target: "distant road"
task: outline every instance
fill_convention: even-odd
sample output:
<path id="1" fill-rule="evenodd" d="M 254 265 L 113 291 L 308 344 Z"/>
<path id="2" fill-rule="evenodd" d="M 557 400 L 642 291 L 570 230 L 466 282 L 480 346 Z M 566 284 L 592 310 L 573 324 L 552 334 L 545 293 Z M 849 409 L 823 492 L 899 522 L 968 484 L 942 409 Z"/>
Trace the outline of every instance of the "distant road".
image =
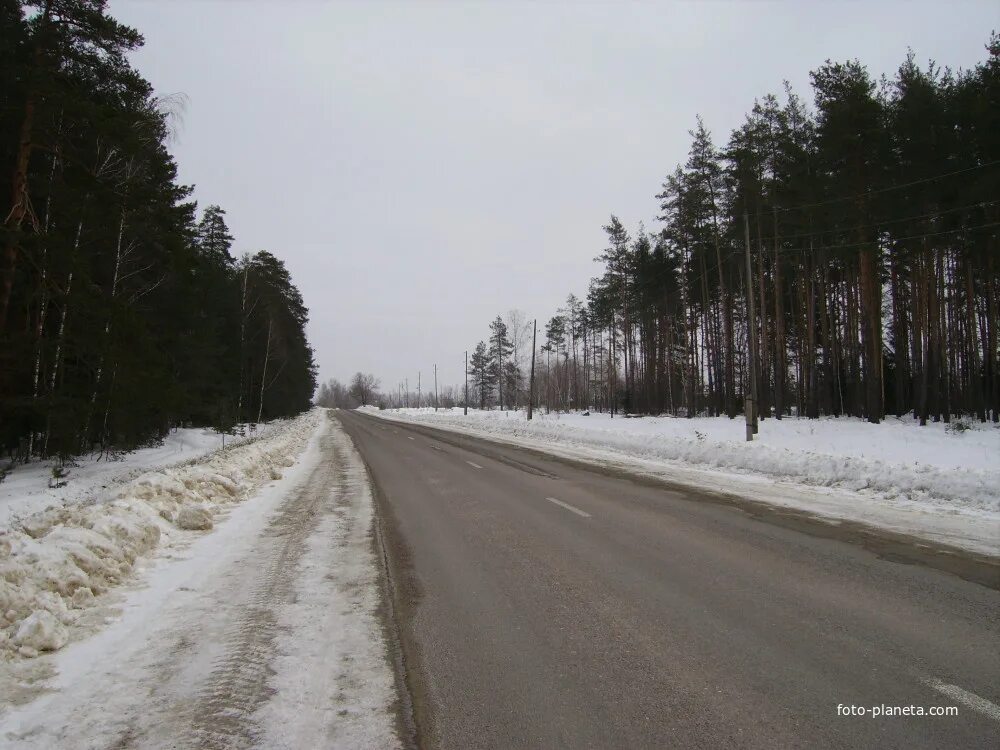
<path id="1" fill-rule="evenodd" d="M 375 480 L 405 664 L 420 745 L 429 748 L 940 747 L 1000 748 L 1000 592 L 925 566 L 894 563 L 860 546 L 792 524 L 770 523 L 736 506 L 603 473 L 476 438 L 340 411 L 338 415 L 368 465 Z M 956 707 L 958 716 L 838 716 L 838 705 L 862 707 Z"/>

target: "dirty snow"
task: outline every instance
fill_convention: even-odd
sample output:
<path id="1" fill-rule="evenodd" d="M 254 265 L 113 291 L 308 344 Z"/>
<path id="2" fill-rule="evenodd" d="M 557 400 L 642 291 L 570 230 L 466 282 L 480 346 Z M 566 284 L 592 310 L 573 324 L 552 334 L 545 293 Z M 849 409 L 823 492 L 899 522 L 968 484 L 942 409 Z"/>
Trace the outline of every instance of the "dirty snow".
<path id="1" fill-rule="evenodd" d="M 138 560 L 161 546 L 184 540 L 188 529 L 211 529 L 213 516 L 229 505 L 243 501 L 266 482 L 279 478 L 282 470 L 294 463 L 322 416 L 316 411 L 276 425 L 259 439 L 242 443 L 199 460 L 143 473 L 124 484 L 105 484 L 109 496 L 102 500 L 66 498 L 58 504 L 0 525 L 0 660 L 36 656 L 39 651 L 59 649 L 68 640 L 63 633 L 90 629 L 83 614 L 101 595 L 129 579 Z M 179 454 L 198 450 L 197 445 Z M 112 482 L 106 475 L 99 481 Z"/>
<path id="2" fill-rule="evenodd" d="M 281 468 L 282 479 L 264 482 L 246 502 L 215 506 L 215 529 L 208 533 L 180 532 L 140 565 L 146 570 L 90 611 L 103 616 L 101 629 L 89 638 L 75 639 L 58 652 L 0 662 L 0 745 L 30 748 L 321 747 L 398 748 L 394 717 L 394 683 L 378 616 L 378 565 L 371 542 L 372 500 L 363 463 L 339 425 L 318 410 L 291 423 L 287 432 L 238 456 L 214 457 L 199 467 L 228 478 L 238 493 L 245 491 L 249 469 L 261 478 L 283 466 L 282 456 L 296 455 L 293 466 Z M 181 471 L 135 481 L 134 486 L 149 488 L 150 502 L 169 504 L 175 479 L 187 488 L 191 477 Z"/>
<path id="3" fill-rule="evenodd" d="M 422 423 L 622 467 L 718 491 L 734 492 L 770 503 L 805 509 L 830 518 L 856 521 L 996 555 L 1000 553 L 1000 427 L 969 422 L 969 429 L 961 432 L 942 423 L 920 427 L 911 419 L 889 418 L 878 426 L 853 418 L 763 420 L 754 443 L 745 443 L 745 425 L 740 419 L 651 417 L 625 419 L 604 414 L 536 414 L 530 423 L 523 412 L 470 410 L 467 417 L 458 409 L 367 410 L 383 418 Z"/>

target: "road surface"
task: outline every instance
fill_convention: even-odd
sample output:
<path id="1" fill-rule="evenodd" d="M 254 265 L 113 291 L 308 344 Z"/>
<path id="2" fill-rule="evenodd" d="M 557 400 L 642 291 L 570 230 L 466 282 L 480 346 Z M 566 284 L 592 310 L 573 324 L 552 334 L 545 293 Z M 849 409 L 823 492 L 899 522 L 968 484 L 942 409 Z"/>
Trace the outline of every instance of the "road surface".
<path id="1" fill-rule="evenodd" d="M 890 546 L 882 553 L 851 541 L 857 535 L 830 525 L 796 521 L 795 514 L 770 516 L 688 491 L 673 490 L 463 435 L 340 411 L 338 415 L 372 473 L 417 744 L 427 748 L 897 747 L 1000 747 L 1000 595 L 989 570 L 969 573 L 972 580 L 921 564 L 903 564 Z M 957 716 L 871 716 L 872 706 L 898 710 L 957 709 Z M 839 715 L 838 706 L 864 708 L 869 715 Z"/>

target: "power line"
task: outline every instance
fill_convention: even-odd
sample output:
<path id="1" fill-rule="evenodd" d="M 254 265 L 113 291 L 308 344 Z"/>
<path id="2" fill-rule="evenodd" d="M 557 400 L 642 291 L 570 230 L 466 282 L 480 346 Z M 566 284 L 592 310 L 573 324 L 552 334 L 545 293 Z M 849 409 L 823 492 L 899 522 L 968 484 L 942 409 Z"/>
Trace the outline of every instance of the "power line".
<path id="1" fill-rule="evenodd" d="M 962 206 L 939 210 L 927 214 L 883 220 L 874 220 L 858 226 L 848 228 L 822 229 L 792 234 L 781 234 L 758 238 L 760 242 L 769 241 L 776 239 L 781 240 L 797 239 L 805 237 L 814 237 L 831 232 L 850 232 L 877 226 L 881 226 L 938 217 L 948 214 L 976 208 L 980 208 L 998 204 L 1000 200 L 982 201 Z"/>
<path id="2" fill-rule="evenodd" d="M 931 233 L 922 233 L 901 237 L 895 237 L 892 241 L 902 241 L 953 234 L 1000 227 L 1000 221 L 969 227 L 965 227 Z M 821 251 L 853 248 L 873 244 L 869 242 L 860 242 L 831 245 L 822 245 L 814 246 L 811 250 L 803 248 L 786 248 L 779 251 L 783 255 L 817 253 Z M 720 264 L 717 260 L 702 272 L 692 275 L 688 281 L 680 279 L 679 284 L 687 283 L 694 288 L 704 279 L 708 278 L 719 269 Z M 667 277 L 671 273 L 671 269 L 665 268 L 654 275 L 643 278 L 641 283 L 646 284 L 660 280 Z M 722 262 L 731 261 L 736 256 L 736 251 L 730 249 L 728 258 L 724 258 Z M 660 302 L 653 302 L 639 309 L 646 310 L 654 308 Z M 675 273 L 681 274 L 684 269 L 678 268 Z"/>
<path id="3" fill-rule="evenodd" d="M 994 222 L 971 227 L 964 227 L 936 232 L 928 233 L 927 232 L 901 237 L 892 237 L 894 242 L 933 237 L 997 227 L 1000 227 L 1000 222 Z M 818 247 L 814 247 L 811 252 L 815 252 L 819 250 L 842 249 L 865 246 L 873 243 L 870 241 L 832 245 L 823 245 Z M 804 249 L 794 248 L 787 248 L 780 251 L 783 254 L 810 252 Z"/>
<path id="4" fill-rule="evenodd" d="M 1000 160 L 995 160 L 990 162 L 936 175 L 929 177 L 854 194 L 839 197 L 816 202 L 799 204 L 787 207 L 778 207 L 777 210 L 781 212 L 792 212 L 807 208 L 811 208 L 834 204 L 862 197 L 872 196 L 931 182 L 967 173 L 1000 165 Z"/>
<path id="5" fill-rule="evenodd" d="M 1000 159 L 994 161 L 921 179 L 855 194 L 813 203 L 807 203 L 785 208 L 778 207 L 778 211 L 787 212 L 833 204 L 862 197 L 880 194 L 942 179 L 949 177 L 995 166 L 1000 165 Z"/>
<path id="6" fill-rule="evenodd" d="M 802 204 L 786 208 L 777 208 L 778 211 L 787 212 L 841 202 L 859 197 L 880 194 L 1000 165 L 1000 159 L 982 164 L 879 189 L 818 202 Z M 872 221 L 857 227 L 827 231 L 849 232 L 874 227 L 938 217 L 946 214 L 1000 204 L 1000 200 L 978 202 L 959 207 L 944 209 L 927 214 L 884 220 Z M 992 228 L 1000 226 L 1000 221 L 976 226 L 890 238 L 894 242 L 899 242 L 927 237 L 935 237 Z M 779 251 L 783 254 L 800 253 L 853 248 L 873 244 L 871 241 L 863 242 L 815 246 L 808 250 L 804 248 L 785 248 Z M 683 273 L 683 269 L 664 268 L 655 274 L 642 279 L 644 283 L 661 279 L 672 273 Z M 716 262 L 699 274 L 691 277 L 690 283 L 695 285 L 719 268 L 720 263 Z M 783 240 L 822 236 L 825 232 L 821 230 L 813 232 L 777 236 L 778 241 Z M 774 240 L 774 236 L 758 238 L 759 243 Z M 729 247 L 727 255 L 732 255 L 733 249 Z M 685 283 L 683 279 L 679 283 Z"/>

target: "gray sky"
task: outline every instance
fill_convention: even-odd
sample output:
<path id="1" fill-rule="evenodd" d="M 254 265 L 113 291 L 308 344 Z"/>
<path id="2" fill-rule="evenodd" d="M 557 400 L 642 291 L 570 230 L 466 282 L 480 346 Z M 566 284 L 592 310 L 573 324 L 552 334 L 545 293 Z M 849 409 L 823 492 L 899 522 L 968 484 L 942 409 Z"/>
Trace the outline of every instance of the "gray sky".
<path id="1" fill-rule="evenodd" d="M 216 202 L 225 208 L 238 252 L 267 249 L 284 259 L 311 312 L 309 332 L 322 378 L 346 379 L 357 369 L 374 372 L 387 390 L 422 369 L 426 383 L 436 361 L 442 384 L 461 382 L 463 352 L 487 335 L 488 321 L 515 306 L 544 322 L 571 291 L 582 296 L 605 240 L 601 227 L 614 211 L 632 231 L 643 221 L 654 230 L 659 185 L 676 163 L 684 160 L 697 113 L 722 144 L 760 95 L 779 92 L 785 78 L 811 103 L 807 73 L 827 59 L 859 58 L 875 76 L 893 73 L 911 46 L 919 57 L 958 69 L 982 60 L 990 30 L 1000 28 L 1000 2 L 714 2 L 662 3 L 360 2 L 200 0 L 112 0 L 111 14 L 143 32 L 147 43 L 134 62 L 160 94 L 183 92 L 189 101 L 174 149 L 182 182 L 195 185 L 200 207 Z"/>

